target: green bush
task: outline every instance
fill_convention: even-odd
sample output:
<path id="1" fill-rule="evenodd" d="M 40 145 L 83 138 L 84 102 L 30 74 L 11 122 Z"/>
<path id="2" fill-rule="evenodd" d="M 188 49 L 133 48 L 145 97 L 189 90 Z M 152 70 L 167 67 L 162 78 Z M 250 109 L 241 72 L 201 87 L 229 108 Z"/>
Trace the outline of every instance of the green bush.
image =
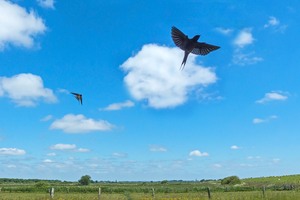
<path id="1" fill-rule="evenodd" d="M 36 188 L 41 189 L 42 187 L 42 189 L 50 187 L 49 186 L 49 184 L 45 182 L 39 181 L 41 182 L 37 182 L 35 185 Z"/>
<path id="2" fill-rule="evenodd" d="M 241 183 L 241 179 L 240 181 L 239 177 L 235 176 L 231 176 L 227 177 L 221 180 L 221 184 L 224 185 L 232 185 L 239 184 Z"/>
<path id="3" fill-rule="evenodd" d="M 91 176 L 87 175 L 84 176 L 83 175 L 79 181 L 80 184 L 83 185 L 89 185 L 91 181 Z"/>

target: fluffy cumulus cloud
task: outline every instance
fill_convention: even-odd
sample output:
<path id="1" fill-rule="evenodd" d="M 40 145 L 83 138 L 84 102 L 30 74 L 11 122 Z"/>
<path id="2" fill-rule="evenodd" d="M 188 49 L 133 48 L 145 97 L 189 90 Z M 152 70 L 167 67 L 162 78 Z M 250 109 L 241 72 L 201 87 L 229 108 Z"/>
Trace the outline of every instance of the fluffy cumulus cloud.
<path id="1" fill-rule="evenodd" d="M 13 148 L 0 148 L 0 155 L 3 155 L 14 156 L 22 155 L 26 154 L 26 151 L 21 149 Z"/>
<path id="2" fill-rule="evenodd" d="M 0 77 L 0 97 L 7 97 L 11 99 L 15 103 L 19 106 L 35 106 L 39 100 L 43 100 L 48 103 L 53 103 L 57 101 L 57 99 L 52 90 L 44 87 L 43 81 L 41 77 L 33 74 L 28 73 L 19 74 L 11 77 Z"/>
<path id="3" fill-rule="evenodd" d="M 216 82 L 217 78 L 215 73 L 212 69 L 195 64 L 195 56 L 191 54 L 188 59 L 184 70 L 179 70 L 183 57 L 183 51 L 177 48 L 171 48 L 154 44 L 148 44 L 143 46 L 141 50 L 135 55 L 126 60 L 120 67 L 128 74 L 124 77 L 124 81 L 132 97 L 138 100 L 146 100 L 149 106 L 159 109 L 162 108 L 174 107 L 182 104 L 186 102 L 188 98 L 188 94 L 195 89 L 199 89 Z"/>
<path id="4" fill-rule="evenodd" d="M 233 41 L 233 44 L 235 48 L 232 60 L 233 64 L 245 66 L 243 65 L 250 65 L 255 64 L 259 62 L 263 61 L 263 58 L 256 56 L 254 51 L 250 52 L 245 52 L 245 47 L 253 43 L 255 40 L 252 33 L 252 29 L 250 28 L 247 28 L 240 30 L 238 34 Z"/>
<path id="5" fill-rule="evenodd" d="M 253 30 L 249 28 L 244 28 L 246 29 L 241 30 L 237 36 L 234 41 L 234 45 L 238 46 L 238 47 L 242 48 L 253 43 L 254 41 L 254 39 L 251 31 Z"/>
<path id="6" fill-rule="evenodd" d="M 108 122 L 104 120 L 97 120 L 90 118 L 86 118 L 84 115 L 80 114 L 76 115 L 72 114 L 68 114 L 63 117 L 63 118 L 55 120 L 52 124 L 51 123 L 50 129 L 56 129 L 61 130 L 67 133 L 86 133 L 96 131 L 106 131 L 111 130 L 114 126 Z"/>
<path id="7" fill-rule="evenodd" d="M 198 150 L 194 150 L 190 152 L 189 155 L 189 156 L 204 157 L 208 156 L 210 155 L 206 152 L 202 152 Z"/>
<path id="8" fill-rule="evenodd" d="M 37 1 L 41 7 L 46 8 L 54 9 L 54 0 L 37 0 Z"/>
<path id="9" fill-rule="evenodd" d="M 99 110 L 111 111 L 120 110 L 124 108 L 129 108 L 134 106 L 134 102 L 133 102 L 129 100 L 126 100 L 128 101 L 118 103 L 114 103 L 109 105 L 106 107 L 102 109 Z"/>
<path id="10" fill-rule="evenodd" d="M 263 98 L 260 99 L 255 102 L 261 104 L 262 104 L 272 101 L 284 101 L 288 99 L 288 96 L 286 92 L 278 91 L 271 91 L 273 92 L 266 93 Z"/>
<path id="11" fill-rule="evenodd" d="M 22 7 L 9 1 L 5 0 L 0 0 L 0 50 L 3 50 L 6 46 L 10 44 L 18 46 L 22 46 L 28 48 L 32 47 L 34 44 L 34 38 L 38 35 L 44 33 L 46 29 L 46 27 L 42 19 L 33 11 L 28 11 Z"/>

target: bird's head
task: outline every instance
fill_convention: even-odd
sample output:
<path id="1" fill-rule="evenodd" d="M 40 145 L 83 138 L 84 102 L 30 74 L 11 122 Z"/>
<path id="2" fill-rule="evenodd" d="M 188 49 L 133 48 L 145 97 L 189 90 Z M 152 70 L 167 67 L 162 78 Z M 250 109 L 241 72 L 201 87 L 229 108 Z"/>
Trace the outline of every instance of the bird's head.
<path id="1" fill-rule="evenodd" d="M 194 41 L 198 41 L 198 40 L 200 37 L 200 35 L 196 35 L 191 39 Z"/>

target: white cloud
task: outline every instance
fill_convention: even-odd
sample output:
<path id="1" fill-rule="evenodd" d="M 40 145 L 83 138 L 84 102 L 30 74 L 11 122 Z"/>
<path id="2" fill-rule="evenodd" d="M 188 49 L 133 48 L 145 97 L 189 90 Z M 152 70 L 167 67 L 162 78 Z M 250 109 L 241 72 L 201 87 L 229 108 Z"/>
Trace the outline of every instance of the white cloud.
<path id="1" fill-rule="evenodd" d="M 54 150 L 65 151 L 69 151 L 83 153 L 90 152 L 90 150 L 85 148 L 76 148 L 78 147 L 74 144 L 56 144 L 49 147 L 51 148 L 49 149 Z M 48 156 L 54 156 L 57 154 L 53 153 L 52 154 L 48 154 Z"/>
<path id="2" fill-rule="evenodd" d="M 22 155 L 26 154 L 25 150 L 14 148 L 0 148 L 0 155 L 11 155 L 13 156 Z"/>
<path id="3" fill-rule="evenodd" d="M 265 119 L 258 118 L 254 118 L 252 122 L 255 124 L 264 123 L 265 121 Z"/>
<path id="4" fill-rule="evenodd" d="M 201 152 L 198 150 L 194 150 L 190 152 L 189 155 L 189 156 L 204 157 L 208 156 L 210 155 L 206 152 Z"/>
<path id="5" fill-rule="evenodd" d="M 246 28 L 242 30 L 241 30 L 237 36 L 234 40 L 234 45 L 239 46 L 237 47 L 242 48 L 253 43 L 254 41 L 254 37 L 253 39 L 252 33 L 250 28 Z"/>
<path id="6" fill-rule="evenodd" d="M 217 164 L 213 164 L 213 167 L 218 169 L 224 167 L 220 164 L 216 163 Z"/>
<path id="7" fill-rule="evenodd" d="M 86 152 L 90 152 L 90 150 L 85 148 L 79 148 L 75 151 L 78 152 L 85 153 Z"/>
<path id="8" fill-rule="evenodd" d="M 42 163 L 52 163 L 54 162 L 50 159 L 46 159 L 42 161 L 44 162 Z"/>
<path id="9" fill-rule="evenodd" d="M 270 16 L 267 24 L 264 25 L 265 28 L 267 28 L 271 26 L 276 26 L 280 24 L 280 22 L 276 17 Z"/>
<path id="10" fill-rule="evenodd" d="M 10 164 L 5 167 L 9 168 L 13 168 L 13 169 L 17 168 L 17 166 L 12 164 Z"/>
<path id="11" fill-rule="evenodd" d="M 252 34 L 252 29 L 250 28 L 245 28 L 239 32 L 237 36 L 234 40 L 233 43 L 235 48 L 234 51 L 232 61 L 233 64 L 245 66 L 243 65 L 250 65 L 255 64 L 259 62 L 263 61 L 263 58 L 258 56 L 256 56 L 254 51 L 250 52 L 243 52 L 245 51 L 244 47 L 253 43 L 255 40 Z"/>
<path id="12" fill-rule="evenodd" d="M 151 145 L 150 147 L 150 151 L 155 152 L 165 152 L 168 150 L 166 148 L 161 146 L 155 145 Z"/>
<path id="13" fill-rule="evenodd" d="M 37 0 L 37 1 L 41 7 L 47 8 L 54 9 L 54 0 Z"/>
<path id="14" fill-rule="evenodd" d="M 63 118 L 55 120 L 52 124 L 51 123 L 50 129 L 58 129 L 64 131 L 62 132 L 71 133 L 86 133 L 96 131 L 106 131 L 111 130 L 114 126 L 108 122 L 103 120 L 95 120 L 91 118 L 86 118 L 84 115 L 80 114 L 76 115 L 72 114 L 68 114 L 63 117 Z"/>
<path id="15" fill-rule="evenodd" d="M 217 81 L 216 73 L 211 68 L 207 68 L 195 64 L 195 57 L 197 56 L 190 54 L 184 70 L 179 70 L 184 54 L 179 48 L 171 48 L 154 44 L 148 44 L 143 46 L 141 50 L 135 55 L 127 59 L 120 67 L 128 74 L 124 77 L 124 81 L 131 95 L 137 100 L 146 100 L 149 106 L 158 109 L 178 106 L 186 102 L 188 98 L 188 94 L 196 88 L 202 88 Z"/>
<path id="16" fill-rule="evenodd" d="M 128 156 L 127 155 L 126 153 L 121 153 L 115 152 L 111 155 L 114 157 L 120 158 L 124 158 Z"/>
<path id="17" fill-rule="evenodd" d="M 52 115 L 48 115 L 44 117 L 40 120 L 44 122 L 47 121 L 51 120 L 53 117 Z"/>
<path id="18" fill-rule="evenodd" d="M 261 160 L 263 158 L 260 156 L 248 156 L 247 159 L 250 160 Z"/>
<path id="19" fill-rule="evenodd" d="M 236 145 L 232 145 L 230 148 L 233 150 L 237 150 L 241 148 L 240 147 Z"/>
<path id="20" fill-rule="evenodd" d="M 51 152 L 53 153 L 48 153 L 47 156 L 56 156 L 56 153 L 55 153 Z"/>
<path id="21" fill-rule="evenodd" d="M 127 101 L 119 103 L 115 103 L 111 104 L 106 107 L 100 110 L 111 111 L 120 110 L 124 108 L 126 108 L 133 107 L 134 105 L 134 103 L 132 101 L 128 100 Z"/>
<path id="22" fill-rule="evenodd" d="M 45 26 L 42 19 L 38 17 L 34 11 L 27 12 L 24 8 L 20 6 L 9 1 L 1 0 L 0 3 L 0 50 L 3 50 L 8 44 L 12 44 L 18 46 L 22 46 L 28 48 L 32 47 L 34 44 L 34 37 L 39 34 L 43 34 L 47 27 Z"/>
<path id="23" fill-rule="evenodd" d="M 278 116 L 274 115 L 272 115 L 266 118 L 261 119 L 263 118 L 255 118 L 251 121 L 255 124 L 259 124 L 268 122 L 272 120 L 274 120 L 278 118 Z"/>
<path id="24" fill-rule="evenodd" d="M 270 16 L 268 21 L 264 26 L 264 28 L 270 28 L 276 32 L 280 32 L 283 33 L 286 29 L 289 26 L 285 25 L 282 25 L 279 20 L 275 17 L 274 16 Z"/>
<path id="25" fill-rule="evenodd" d="M 197 99 L 205 101 L 220 101 L 224 99 L 224 97 L 220 95 L 218 91 L 208 92 L 207 92 L 202 89 L 200 89 L 196 91 L 196 95 Z"/>
<path id="26" fill-rule="evenodd" d="M 50 149 L 55 150 L 74 150 L 76 149 L 76 145 L 74 144 L 56 144 L 52 146 L 51 145 Z"/>
<path id="27" fill-rule="evenodd" d="M 23 73 L 10 77 L 0 77 L 0 97 L 3 96 L 10 98 L 11 100 L 19 106 L 35 106 L 40 99 L 42 99 L 48 103 L 53 103 L 58 101 L 52 90 L 44 87 L 42 78 L 36 75 L 28 73 Z"/>
<path id="28" fill-rule="evenodd" d="M 70 91 L 67 90 L 62 88 L 59 88 L 58 91 L 60 93 L 66 94 L 70 94 Z"/>
<path id="29" fill-rule="evenodd" d="M 233 29 L 225 28 L 221 27 L 217 27 L 215 30 L 220 33 L 224 35 L 230 35 L 233 31 Z"/>
<path id="30" fill-rule="evenodd" d="M 283 101 L 288 99 L 287 93 L 279 91 L 271 91 L 273 92 L 266 93 L 262 99 L 256 101 L 256 103 L 260 103 L 261 104 L 272 101 Z"/>
<path id="31" fill-rule="evenodd" d="M 233 55 L 233 59 L 232 60 L 233 64 L 245 66 L 243 65 L 250 65 L 255 64 L 259 62 L 263 61 L 263 58 L 254 55 L 254 52 L 248 53 L 243 53 L 240 49 L 236 49 Z"/>

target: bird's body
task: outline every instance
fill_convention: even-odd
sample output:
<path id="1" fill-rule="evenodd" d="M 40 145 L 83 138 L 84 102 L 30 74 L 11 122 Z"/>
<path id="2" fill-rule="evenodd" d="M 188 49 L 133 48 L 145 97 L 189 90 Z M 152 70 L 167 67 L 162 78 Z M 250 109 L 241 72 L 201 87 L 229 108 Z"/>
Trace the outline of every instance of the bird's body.
<path id="1" fill-rule="evenodd" d="M 82 106 L 82 94 L 78 94 L 78 93 L 71 92 L 71 94 L 75 95 L 74 96 L 80 103 Z"/>
<path id="2" fill-rule="evenodd" d="M 184 54 L 184 58 L 182 62 L 180 70 L 181 69 L 183 69 L 185 65 L 189 54 L 192 53 L 198 55 L 205 55 L 211 52 L 220 48 L 221 47 L 217 46 L 201 42 L 197 42 L 200 37 L 200 35 L 196 35 L 192 38 L 191 39 L 177 28 L 173 26 L 171 32 L 172 38 L 176 46 L 177 46 L 185 52 Z"/>

